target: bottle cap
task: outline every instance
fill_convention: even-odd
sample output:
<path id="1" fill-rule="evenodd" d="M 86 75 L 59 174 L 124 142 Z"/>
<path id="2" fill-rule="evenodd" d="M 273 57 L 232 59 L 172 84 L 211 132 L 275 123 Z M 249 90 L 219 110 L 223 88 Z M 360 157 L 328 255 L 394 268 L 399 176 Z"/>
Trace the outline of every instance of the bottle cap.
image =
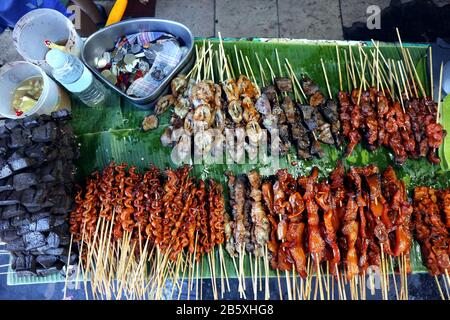
<path id="1" fill-rule="evenodd" d="M 64 67 L 67 61 L 67 54 L 58 49 L 51 49 L 46 55 L 45 59 L 48 64 L 54 69 L 58 69 Z"/>

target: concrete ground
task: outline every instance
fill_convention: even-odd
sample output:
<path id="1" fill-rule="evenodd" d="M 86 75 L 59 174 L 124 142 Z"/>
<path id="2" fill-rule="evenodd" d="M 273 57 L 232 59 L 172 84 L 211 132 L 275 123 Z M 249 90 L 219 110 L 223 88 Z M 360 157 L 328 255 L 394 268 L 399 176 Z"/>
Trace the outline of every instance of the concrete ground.
<path id="1" fill-rule="evenodd" d="M 181 0 L 156 0 L 156 17 L 179 21 L 188 26 L 196 37 L 206 37 L 217 36 L 219 30 L 223 37 L 276 37 L 322 39 L 344 39 L 344 28 L 349 28 L 356 23 L 366 23 L 368 17 L 367 10 L 369 6 L 375 4 L 382 10 L 386 9 L 391 3 L 405 4 L 420 0 L 280 0 L 195 0 L 191 1 Z M 10 33 L 6 32 L 0 36 L 0 65 L 12 60 L 16 60 L 17 56 L 11 43 Z M 114 2 L 113 0 L 97 1 L 103 5 L 109 12 Z M 449 0 L 433 0 L 434 4 L 442 6 L 449 4 Z"/>

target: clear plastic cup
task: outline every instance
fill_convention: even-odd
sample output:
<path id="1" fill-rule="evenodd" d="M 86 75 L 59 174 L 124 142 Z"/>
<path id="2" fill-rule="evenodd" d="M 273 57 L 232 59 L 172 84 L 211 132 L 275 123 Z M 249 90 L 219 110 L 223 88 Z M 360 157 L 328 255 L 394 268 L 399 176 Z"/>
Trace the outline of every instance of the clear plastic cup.
<path id="1" fill-rule="evenodd" d="M 60 87 L 39 67 L 31 63 L 24 61 L 19 61 L 6 64 L 0 70 L 0 101 L 3 101 L 0 105 L 0 114 L 5 117 L 13 119 L 23 118 L 35 114 L 48 114 L 59 109 L 71 109 L 71 104 L 70 99 L 64 90 Z M 22 82 L 34 77 L 42 77 L 43 81 L 43 87 L 42 94 L 33 108 L 19 116 L 18 117 L 12 107 L 12 102 L 15 90 Z"/>
<path id="2" fill-rule="evenodd" d="M 37 65 L 44 69 L 51 76 L 51 69 L 45 60 L 45 55 L 49 50 L 45 44 L 46 39 L 54 43 L 59 44 L 65 43 L 65 48 L 67 52 L 78 57 L 80 56 L 83 45 L 82 39 L 78 34 L 72 22 L 60 12 L 50 9 L 38 9 L 29 12 L 18 21 L 13 32 L 13 39 L 18 52 L 25 60 Z"/>

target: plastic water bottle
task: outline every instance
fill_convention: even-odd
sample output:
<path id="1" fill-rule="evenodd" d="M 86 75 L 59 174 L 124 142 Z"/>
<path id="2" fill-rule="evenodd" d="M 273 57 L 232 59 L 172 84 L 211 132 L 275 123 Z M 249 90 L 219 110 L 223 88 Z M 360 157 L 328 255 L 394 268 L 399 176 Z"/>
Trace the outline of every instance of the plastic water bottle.
<path id="1" fill-rule="evenodd" d="M 57 49 L 51 49 L 46 56 L 46 61 L 52 68 L 52 76 L 68 90 L 80 98 L 81 101 L 91 107 L 99 106 L 104 101 L 106 96 L 104 87 L 78 58 L 74 56 Z"/>

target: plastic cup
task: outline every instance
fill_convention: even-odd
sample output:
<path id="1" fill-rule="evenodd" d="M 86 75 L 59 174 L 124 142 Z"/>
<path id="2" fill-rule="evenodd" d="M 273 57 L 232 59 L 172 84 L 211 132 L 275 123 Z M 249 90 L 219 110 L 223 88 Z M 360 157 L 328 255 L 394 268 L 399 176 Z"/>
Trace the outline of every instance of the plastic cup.
<path id="1" fill-rule="evenodd" d="M 26 60 L 41 67 L 51 76 L 51 67 L 45 61 L 45 55 L 49 50 L 45 44 L 46 39 L 57 44 L 65 43 L 65 48 L 68 53 L 80 57 L 83 44 L 81 37 L 78 34 L 72 22 L 60 12 L 50 9 L 38 9 L 29 12 L 18 21 L 13 32 L 13 40 L 20 55 Z"/>
<path id="2" fill-rule="evenodd" d="M 23 118 L 35 114 L 48 114 L 61 108 L 70 109 L 71 106 L 70 99 L 63 89 L 62 89 L 39 67 L 31 63 L 24 61 L 18 61 L 5 64 L 0 70 L 0 101 L 3 101 L 0 105 L 0 114 L 5 117 L 13 119 Z M 17 116 L 12 107 L 13 96 L 16 88 L 24 81 L 35 77 L 42 77 L 43 81 L 43 88 L 41 96 L 33 108 L 19 116 Z"/>

